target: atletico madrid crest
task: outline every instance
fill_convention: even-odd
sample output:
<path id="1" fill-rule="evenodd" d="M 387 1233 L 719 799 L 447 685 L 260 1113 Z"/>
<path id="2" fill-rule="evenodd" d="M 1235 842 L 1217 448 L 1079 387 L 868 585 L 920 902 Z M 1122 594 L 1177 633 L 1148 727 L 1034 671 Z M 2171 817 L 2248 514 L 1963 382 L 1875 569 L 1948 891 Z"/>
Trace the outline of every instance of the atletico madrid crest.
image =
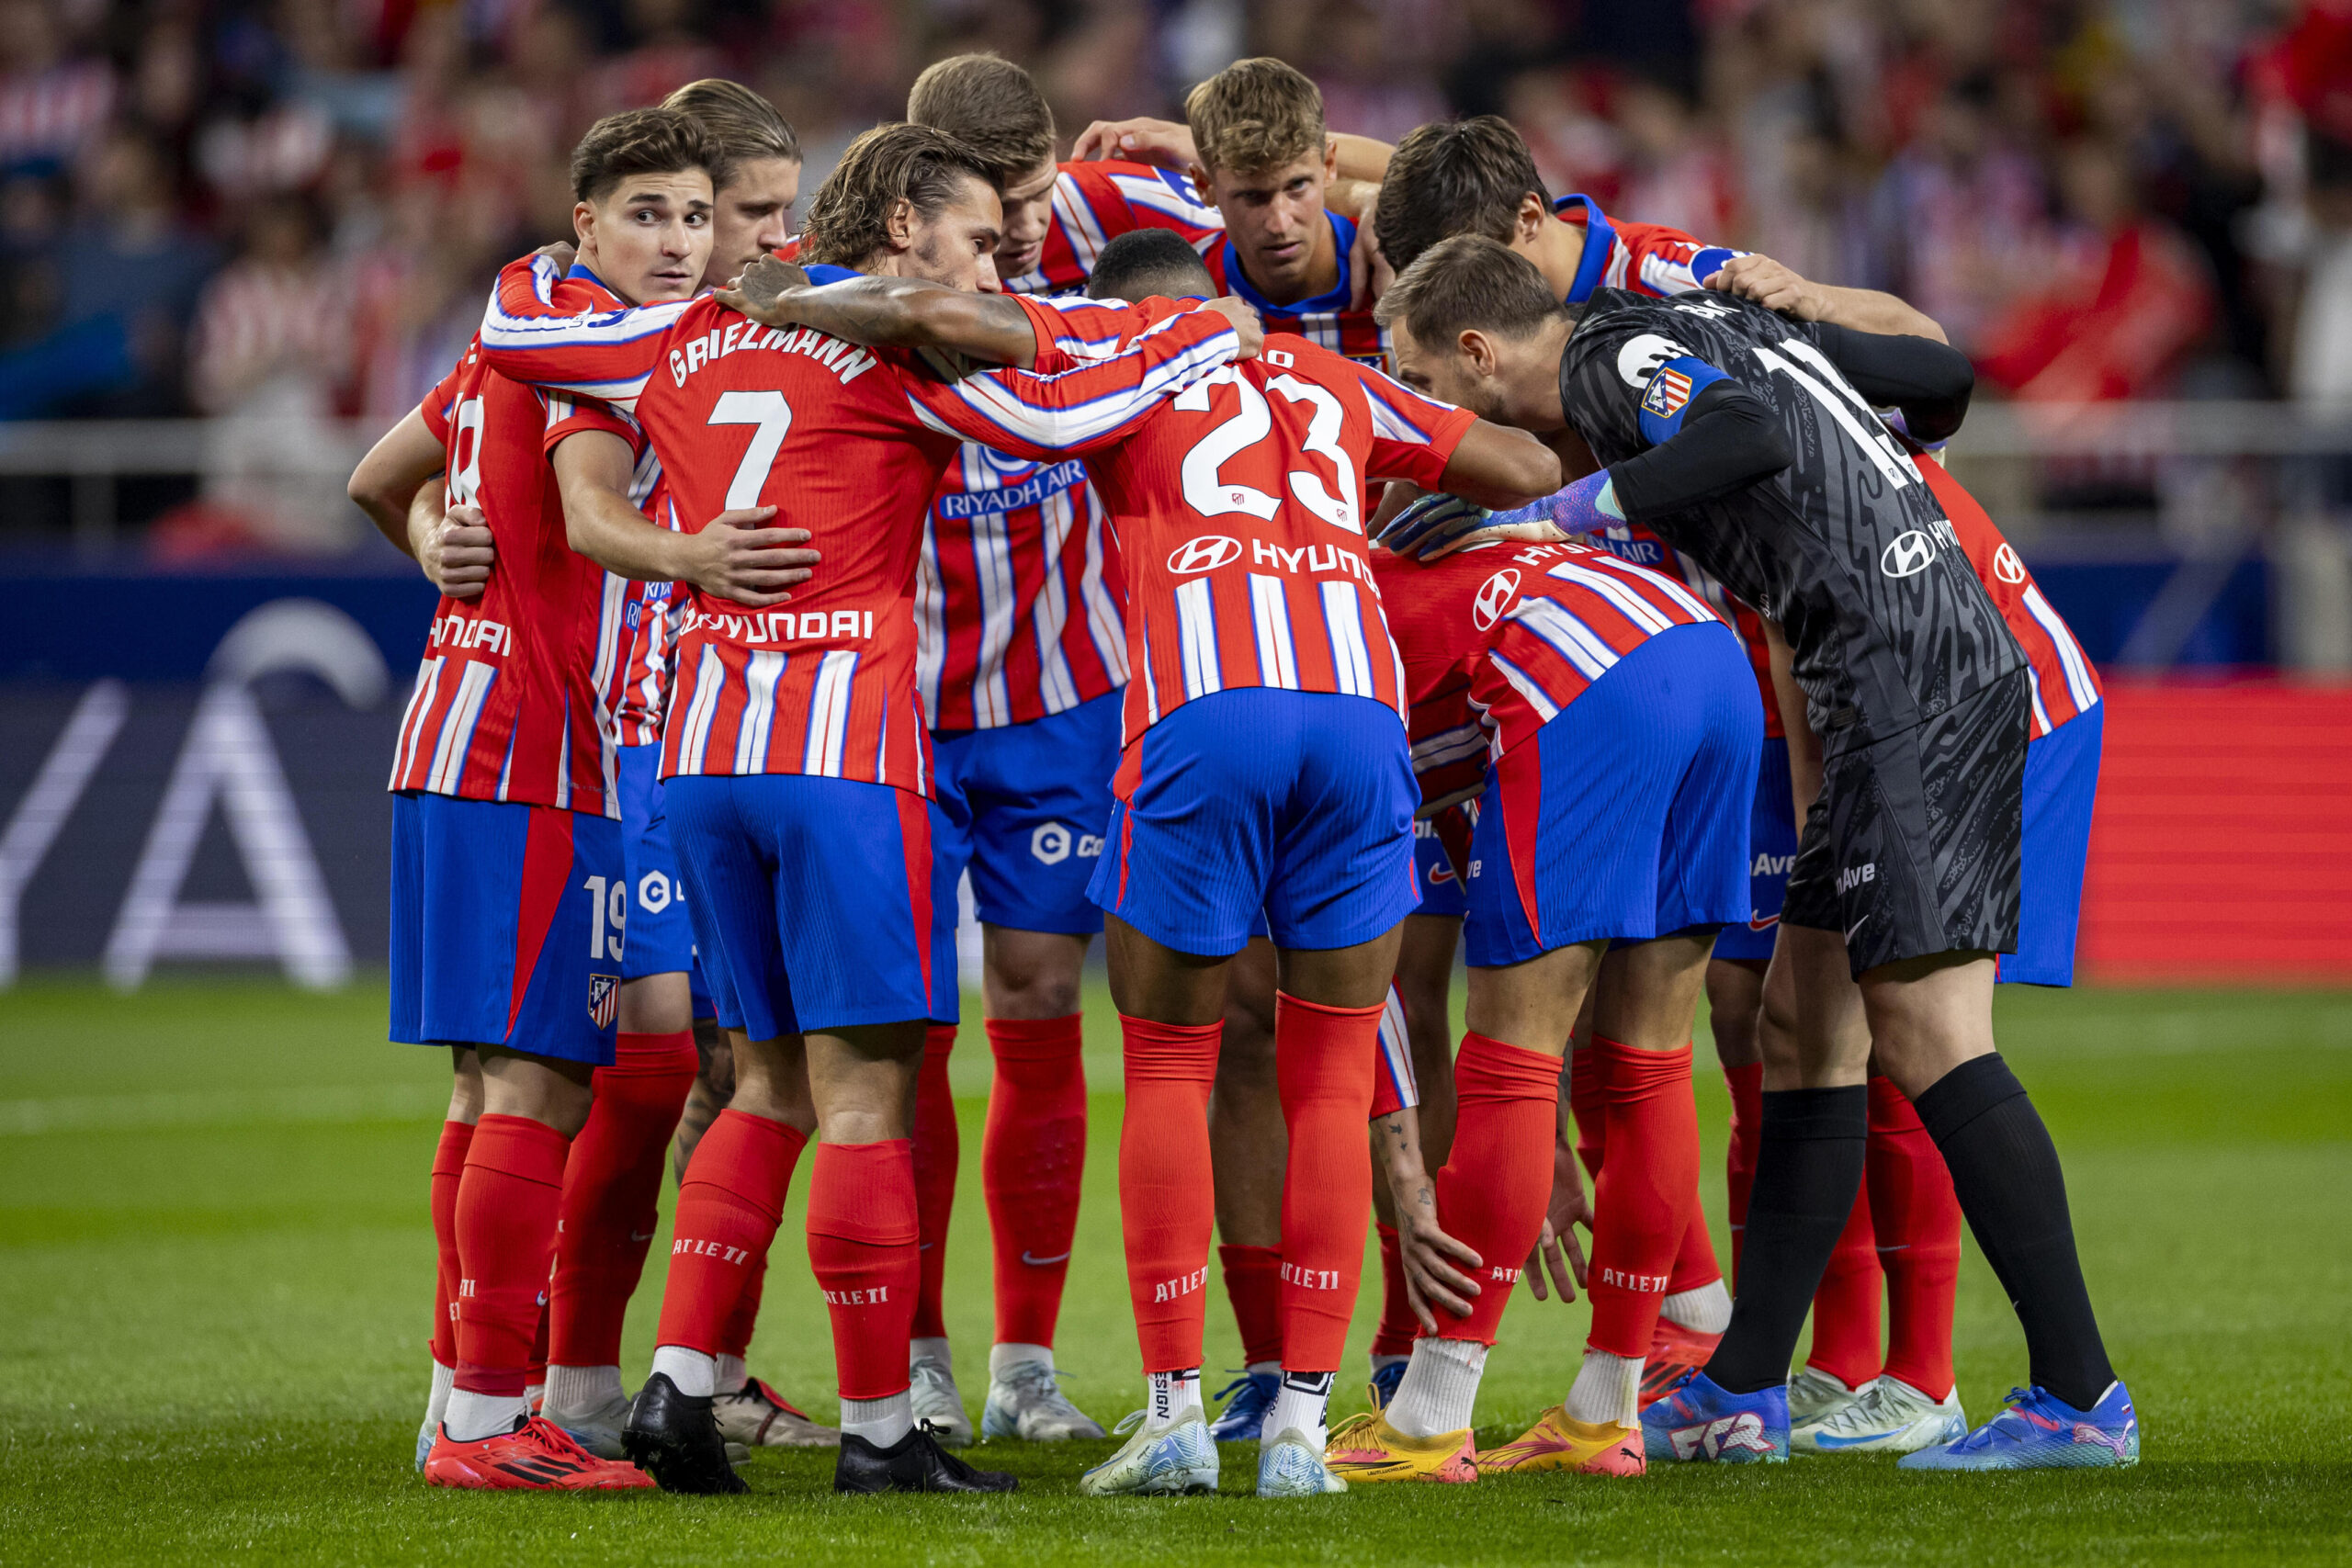
<path id="1" fill-rule="evenodd" d="M 620 981 L 617 976 L 606 975 L 591 975 L 590 979 L 589 1011 L 594 1024 L 600 1030 L 613 1027 L 616 1023 Z"/>
<path id="2" fill-rule="evenodd" d="M 1688 403 L 1692 390 L 1691 378 L 1684 372 L 1669 367 L 1662 367 L 1655 376 L 1642 402 L 1645 411 L 1662 419 L 1672 419 Z"/>

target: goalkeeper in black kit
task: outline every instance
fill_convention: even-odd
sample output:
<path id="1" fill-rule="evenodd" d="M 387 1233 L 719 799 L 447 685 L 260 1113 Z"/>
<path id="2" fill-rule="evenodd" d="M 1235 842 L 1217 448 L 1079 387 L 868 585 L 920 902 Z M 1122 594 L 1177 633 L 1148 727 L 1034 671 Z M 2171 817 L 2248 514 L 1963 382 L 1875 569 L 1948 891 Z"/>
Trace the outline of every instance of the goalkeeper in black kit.
<path id="1" fill-rule="evenodd" d="M 1398 374 L 1416 388 L 1553 439 L 1578 479 L 1528 516 L 1489 517 L 1445 497 L 1409 507 L 1382 537 L 1393 549 L 1437 551 L 1499 523 L 1514 536 L 1640 523 L 1702 567 L 1779 628 L 1774 670 L 1796 757 L 1819 759 L 1820 788 L 1804 820 L 1763 1002 L 1796 1043 L 1794 1060 L 1767 1059 L 1762 1132 L 1735 1316 L 1710 1362 L 1643 1415 L 1649 1461 L 1782 1461 L 1788 1452 L 1787 1369 L 1809 1304 L 1863 1177 L 1870 1057 L 1913 1101 L 1945 1159 L 1972 1230 L 2019 1315 L 2030 1359 L 2030 1385 L 1984 1427 L 1901 1461 L 1915 1469 L 2071 1468 L 2136 1463 L 2140 1435 L 2128 1393 L 2109 1363 L 2080 1270 L 2056 1152 L 2026 1092 L 1996 1052 L 1990 1018 L 1996 954 L 2017 949 L 2022 790 L 2030 702 L 2026 658 L 1965 558 L 1945 514 L 1875 410 L 1895 409 L 1915 439 L 1941 441 L 1964 419 L 1973 376 L 1964 356 L 1939 343 L 1787 320 L 1752 303 L 1709 292 L 1659 299 L 1600 289 L 1580 312 L 1557 301 L 1532 265 L 1493 240 L 1463 235 L 1431 247 L 1383 296 Z"/>

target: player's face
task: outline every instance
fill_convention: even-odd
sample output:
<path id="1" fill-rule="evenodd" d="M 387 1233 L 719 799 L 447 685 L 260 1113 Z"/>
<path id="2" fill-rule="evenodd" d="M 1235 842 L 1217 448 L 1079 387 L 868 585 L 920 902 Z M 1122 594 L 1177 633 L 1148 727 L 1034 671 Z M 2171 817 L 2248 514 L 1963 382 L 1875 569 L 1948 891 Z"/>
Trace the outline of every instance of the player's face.
<path id="1" fill-rule="evenodd" d="M 1025 175 L 1009 185 L 1001 195 L 1002 231 L 994 262 L 999 277 L 1019 277 L 1038 266 L 1051 218 L 1051 198 L 1058 169 L 1050 158 Z"/>
<path id="2" fill-rule="evenodd" d="M 1336 150 L 1328 146 L 1324 157 L 1304 157 L 1266 169 L 1248 172 L 1219 170 L 1210 174 L 1211 194 L 1252 283 L 1276 299 L 1295 295 L 1309 284 L 1320 240 L 1328 231 L 1325 203 L 1326 183 L 1334 176 Z"/>
<path id="3" fill-rule="evenodd" d="M 1391 360 L 1399 379 L 1418 391 L 1466 409 L 1485 418 L 1493 418 L 1489 406 L 1494 400 L 1476 367 L 1459 345 L 1447 345 L 1437 351 L 1418 342 L 1401 318 L 1391 325 Z"/>
<path id="4" fill-rule="evenodd" d="M 574 216 L 581 244 L 581 260 L 621 298 L 638 303 L 690 298 L 699 288 L 711 252 L 714 201 L 711 185 L 706 171 L 695 169 L 628 177 L 601 200 L 577 204 Z"/>
<path id="5" fill-rule="evenodd" d="M 712 223 L 713 242 L 704 278 L 705 286 L 715 287 L 727 283 L 762 255 L 780 247 L 790 236 L 791 213 L 798 194 L 802 166 L 797 160 L 769 156 L 740 164 L 727 185 L 717 192 Z"/>
<path id="6" fill-rule="evenodd" d="M 928 219 L 909 206 L 902 209 L 904 248 L 899 256 L 897 269 L 900 276 L 920 277 L 965 291 L 995 293 L 1001 291 L 994 259 L 1001 240 L 1003 220 L 1000 199 L 994 188 L 981 180 L 967 177 L 958 197 Z"/>

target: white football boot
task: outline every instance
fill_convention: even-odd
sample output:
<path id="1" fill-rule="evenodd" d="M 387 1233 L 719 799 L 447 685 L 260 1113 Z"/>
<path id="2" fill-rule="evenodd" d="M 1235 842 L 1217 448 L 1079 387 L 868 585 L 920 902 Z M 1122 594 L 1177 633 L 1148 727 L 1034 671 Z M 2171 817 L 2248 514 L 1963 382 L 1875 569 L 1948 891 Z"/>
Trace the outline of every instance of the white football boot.
<path id="1" fill-rule="evenodd" d="M 1792 1425 L 1790 1446 L 1792 1454 L 1820 1454 L 1875 1452 L 1906 1454 L 1929 1447 L 1955 1442 L 1968 1433 L 1968 1424 L 1955 1387 L 1942 1401 L 1932 1400 L 1916 1387 L 1891 1377 L 1881 1376 L 1855 1399 L 1810 1422 Z"/>
<path id="2" fill-rule="evenodd" d="M 1135 1412 L 1118 1425 L 1117 1432 L 1132 1434 L 1116 1454 L 1082 1474 L 1078 1486 L 1082 1495 L 1094 1496 L 1198 1495 L 1216 1492 L 1219 1478 L 1219 1454 L 1198 1404 L 1181 1409 L 1172 1419 L 1156 1427 L 1148 1423 L 1143 1411 Z"/>
<path id="3" fill-rule="evenodd" d="M 1015 1361 L 991 1378 L 983 1408 L 980 1431 L 985 1439 L 1010 1438 L 1038 1442 L 1103 1438 L 1107 1435 L 1102 1426 L 1077 1407 L 1060 1390 L 1055 1370 L 1042 1361 Z"/>
<path id="4" fill-rule="evenodd" d="M 1871 1384 L 1868 1382 L 1850 1389 L 1836 1377 L 1806 1365 L 1792 1377 L 1788 1385 L 1789 1418 L 1792 1430 L 1796 1426 L 1821 1421 L 1838 1410 L 1857 1402 Z"/>
<path id="5" fill-rule="evenodd" d="M 1262 1445 L 1260 1457 L 1257 1494 L 1261 1498 L 1315 1496 L 1347 1492 L 1347 1481 L 1330 1472 L 1326 1463 L 1326 1450 L 1297 1427 L 1290 1426 Z"/>
<path id="6" fill-rule="evenodd" d="M 927 1423 L 933 1428 L 933 1437 L 943 1447 L 956 1448 L 971 1445 L 975 1436 L 973 1425 L 965 1408 L 949 1360 L 939 1357 L 922 1356 L 910 1362 L 911 1416 L 919 1427 Z"/>

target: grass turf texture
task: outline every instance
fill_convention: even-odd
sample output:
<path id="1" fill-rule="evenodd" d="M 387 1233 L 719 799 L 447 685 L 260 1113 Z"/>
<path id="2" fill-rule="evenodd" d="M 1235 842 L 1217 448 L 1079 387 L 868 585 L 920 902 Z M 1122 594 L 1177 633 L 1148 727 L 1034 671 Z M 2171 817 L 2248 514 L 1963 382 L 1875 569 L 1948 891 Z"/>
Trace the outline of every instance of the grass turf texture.
<path id="1" fill-rule="evenodd" d="M 2143 1413 L 2146 1459 L 2132 1472 L 1979 1477 L 1907 1476 L 1882 1459 L 1821 1460 L 1760 1468 L 1659 1467 L 1639 1483 L 1558 1477 L 1483 1481 L 1471 1490 L 1375 1486 L 1327 1501 L 1263 1505 L 1250 1495 L 1255 1449 L 1226 1449 L 1226 1494 L 1211 1500 L 1094 1502 L 1074 1495 L 1076 1474 L 1109 1447 L 987 1445 L 971 1456 L 1021 1475 L 1012 1499 L 834 1498 L 829 1455 L 762 1453 L 749 1463 L 750 1497 L 476 1495 L 427 1489 L 410 1465 L 425 1382 L 432 1250 L 424 1184 L 447 1076 L 437 1054 L 381 1044 L 381 991 L 301 998 L 264 984 L 164 983 L 131 998 L 51 981 L 0 997 L 0 1561 L 571 1561 L 1031 1562 L 1860 1562 L 2343 1560 L 2352 1552 L 2352 1473 L 2333 1435 L 2352 1375 L 2344 1303 L 2352 1295 L 2352 998 L 2340 994 L 2002 993 L 2001 1037 L 2064 1153 L 2084 1259 L 2112 1351 Z M 1074 1397 L 1108 1425 L 1140 1401 L 1114 1199 L 1117 1095 L 1095 1095 L 1088 1190 L 1057 1349 Z M 1510 1307 L 1479 1404 L 1481 1440 L 1506 1440 L 1564 1393 L 1579 1354 L 1586 1312 L 1521 1296 Z M 976 1168 L 988 1064 L 975 1027 L 956 1057 L 966 1161 L 949 1261 L 950 1322 L 966 1393 L 977 1411 L 989 1330 L 986 1231 Z M 752 1365 L 822 1419 L 832 1410 L 827 1318 L 805 1268 L 798 1190 L 782 1233 Z M 2015 1322 L 1972 1246 L 1958 1302 L 1959 1379 L 1972 1417 L 1986 1416 L 2025 1364 Z M 629 1322 L 627 1376 L 642 1378 L 666 1249 L 659 1241 Z M 1708 1206 L 1721 1226 L 1721 1080 L 1701 1072 Z M 1114 1026 L 1100 989 L 1090 997 L 1091 1082 L 1115 1089 Z M 1371 1258 L 1344 1384 L 1357 1382 L 1378 1296 Z M 1230 1315 L 1213 1286 L 1209 1366 L 1238 1360 Z"/>

